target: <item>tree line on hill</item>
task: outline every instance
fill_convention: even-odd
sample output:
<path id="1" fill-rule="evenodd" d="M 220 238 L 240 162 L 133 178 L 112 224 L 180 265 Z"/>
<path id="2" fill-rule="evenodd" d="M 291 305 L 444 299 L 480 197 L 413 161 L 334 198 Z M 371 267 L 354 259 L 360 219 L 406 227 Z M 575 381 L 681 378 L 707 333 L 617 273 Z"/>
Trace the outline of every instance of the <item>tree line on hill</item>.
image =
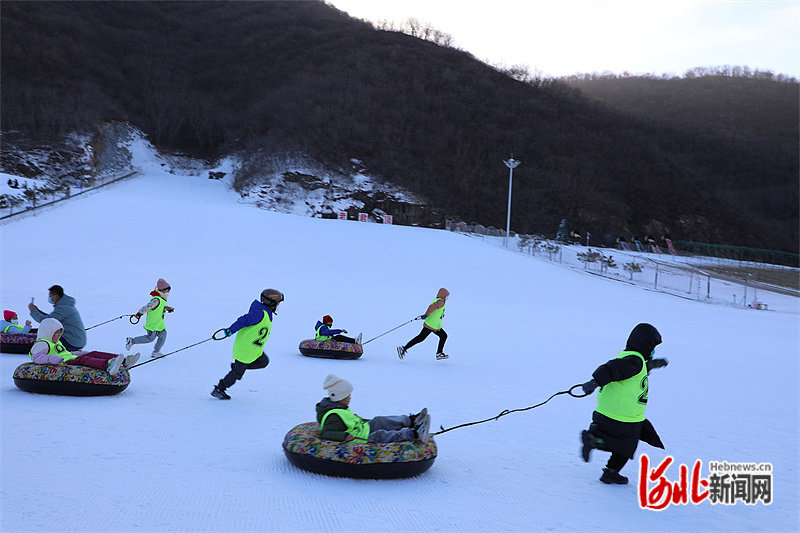
<path id="1" fill-rule="evenodd" d="M 75 130 L 90 131 L 106 120 L 125 120 L 144 130 L 158 147 L 209 158 L 233 152 L 305 153 L 331 168 L 347 168 L 350 158 L 360 159 L 368 171 L 415 191 L 451 216 L 488 225 L 504 225 L 509 172 L 501 162 L 512 154 L 523 162 L 514 172 L 512 227 L 518 232 L 552 234 L 563 217 L 577 230 L 613 240 L 621 234 L 672 234 L 672 238 L 798 251 L 797 153 L 788 147 L 797 141 L 797 81 L 703 74 L 677 79 L 556 80 L 529 74 L 524 67 L 492 67 L 449 45 L 448 36 L 416 25 L 422 35 L 408 35 L 408 28 L 376 28 L 321 2 L 3 2 L 0 19 L 0 118 L 3 131 L 16 130 L 36 139 L 52 139 Z"/>

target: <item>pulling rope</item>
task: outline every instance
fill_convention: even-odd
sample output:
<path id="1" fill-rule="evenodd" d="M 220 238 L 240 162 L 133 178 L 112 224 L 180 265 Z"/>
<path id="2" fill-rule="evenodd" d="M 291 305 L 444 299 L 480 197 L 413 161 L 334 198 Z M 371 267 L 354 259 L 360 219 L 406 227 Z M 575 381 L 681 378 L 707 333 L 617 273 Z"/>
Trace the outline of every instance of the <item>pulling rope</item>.
<path id="1" fill-rule="evenodd" d="M 131 366 L 128 370 L 144 365 L 157 360 L 179 352 L 198 345 L 212 340 L 222 340 L 228 337 L 225 334 L 225 328 L 216 331 L 211 337 L 195 343 L 174 351 Z M 216 334 L 222 332 L 223 336 L 218 338 Z"/>
<path id="2" fill-rule="evenodd" d="M 136 315 L 129 315 L 125 314 L 127 315 L 122 315 L 112 319 L 100 323 L 84 329 L 87 331 L 97 327 L 117 320 L 126 317 L 131 317 L 130 319 L 131 323 L 135 324 L 138 323 L 138 318 L 134 323 L 133 318 Z"/>
<path id="3" fill-rule="evenodd" d="M 469 422 L 445 429 L 440 425 L 440 431 L 430 433 L 430 435 L 439 435 L 452 430 L 496 420 L 505 415 L 512 413 L 530 410 L 541 406 L 547 403 L 556 396 L 566 394 L 576 398 L 582 398 L 588 396 L 589 394 L 581 394 L 573 393 L 574 389 L 581 387 L 582 384 L 576 384 L 568 390 L 556 392 L 546 400 L 538 404 L 528 407 L 501 411 L 497 416 L 478 421 Z"/>
<path id="4" fill-rule="evenodd" d="M 418 316 L 406 322 L 381 334 L 366 341 L 361 343 L 362 346 L 395 330 L 405 325 L 422 318 L 421 316 Z"/>

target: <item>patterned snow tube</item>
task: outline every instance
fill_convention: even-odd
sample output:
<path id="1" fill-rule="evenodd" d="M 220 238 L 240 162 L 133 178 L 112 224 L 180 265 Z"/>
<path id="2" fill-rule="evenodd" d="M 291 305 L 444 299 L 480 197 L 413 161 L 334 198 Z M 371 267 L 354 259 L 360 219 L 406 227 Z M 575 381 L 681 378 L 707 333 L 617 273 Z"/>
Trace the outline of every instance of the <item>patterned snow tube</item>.
<path id="1" fill-rule="evenodd" d="M 437 455 L 437 446 L 431 436 L 426 442 L 410 441 L 383 444 L 377 443 L 361 443 L 324 440 L 319 438 L 319 425 L 315 422 L 306 422 L 295 427 L 286 434 L 283 444 L 284 452 L 291 463 L 304 470 L 325 475 L 358 478 L 385 479 L 412 477 L 423 473 L 431 467 Z"/>
<path id="2" fill-rule="evenodd" d="M 130 382 L 130 375 L 126 369 L 121 369 L 114 377 L 106 371 L 83 366 L 61 364 L 57 365 L 47 364 L 24 363 L 15 370 L 13 378 L 16 386 L 23 391 L 37 393 L 76 396 L 97 396 L 118 394 L 127 388 Z"/>
<path id="3" fill-rule="evenodd" d="M 33 332 L 34 333 L 16 334 L 0 333 L 0 353 L 26 354 L 28 353 L 37 339 L 37 333 Z"/>
<path id="4" fill-rule="evenodd" d="M 319 341 L 313 339 L 309 339 L 301 342 L 299 346 L 300 353 L 308 357 L 338 359 L 358 359 L 363 353 L 363 349 L 361 345 L 333 340 Z"/>

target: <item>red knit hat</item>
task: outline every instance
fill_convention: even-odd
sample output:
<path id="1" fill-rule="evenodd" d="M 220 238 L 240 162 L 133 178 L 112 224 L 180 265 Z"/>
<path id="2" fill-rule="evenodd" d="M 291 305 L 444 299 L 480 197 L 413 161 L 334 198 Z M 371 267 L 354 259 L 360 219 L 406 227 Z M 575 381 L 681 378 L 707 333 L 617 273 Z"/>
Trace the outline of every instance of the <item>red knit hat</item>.
<path id="1" fill-rule="evenodd" d="M 329 315 L 325 315 L 322 320 L 323 323 L 326 324 L 332 324 L 333 322 L 333 318 Z"/>
<path id="2" fill-rule="evenodd" d="M 13 319 L 18 317 L 17 313 L 14 312 L 9 310 L 4 310 L 3 315 L 5 321 L 9 321 Z"/>

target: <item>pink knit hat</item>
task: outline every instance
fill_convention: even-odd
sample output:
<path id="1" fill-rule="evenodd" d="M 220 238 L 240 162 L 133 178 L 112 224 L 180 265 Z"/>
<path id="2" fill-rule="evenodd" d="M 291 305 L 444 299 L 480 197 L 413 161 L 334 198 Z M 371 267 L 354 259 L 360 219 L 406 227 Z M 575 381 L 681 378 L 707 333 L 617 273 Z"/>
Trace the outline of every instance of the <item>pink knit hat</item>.
<path id="1" fill-rule="evenodd" d="M 158 290 L 163 290 L 171 287 L 170 286 L 169 283 L 164 280 L 163 278 L 159 278 L 157 282 L 156 287 Z"/>
<path id="2" fill-rule="evenodd" d="M 17 313 L 14 312 L 9 310 L 4 310 L 3 315 L 3 317 L 5 321 L 9 321 L 13 319 L 18 317 Z"/>

